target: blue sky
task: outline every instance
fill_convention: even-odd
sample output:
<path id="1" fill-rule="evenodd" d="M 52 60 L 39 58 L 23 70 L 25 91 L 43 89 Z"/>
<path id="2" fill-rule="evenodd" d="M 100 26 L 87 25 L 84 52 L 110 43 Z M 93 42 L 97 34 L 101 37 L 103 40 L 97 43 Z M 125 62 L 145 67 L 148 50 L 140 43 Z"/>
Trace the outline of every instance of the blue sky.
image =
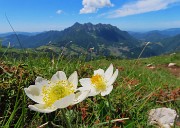
<path id="1" fill-rule="evenodd" d="M 84 23 L 90 22 L 94 24 L 100 23 L 109 24 L 116 26 L 122 30 L 135 31 L 143 31 L 154 30 L 156 29 L 161 30 L 169 28 L 180 28 L 180 0 L 0 0 L 0 33 L 12 31 L 6 19 L 5 13 L 16 31 L 37 32 L 52 30 L 62 30 L 74 24 L 75 22 Z"/>

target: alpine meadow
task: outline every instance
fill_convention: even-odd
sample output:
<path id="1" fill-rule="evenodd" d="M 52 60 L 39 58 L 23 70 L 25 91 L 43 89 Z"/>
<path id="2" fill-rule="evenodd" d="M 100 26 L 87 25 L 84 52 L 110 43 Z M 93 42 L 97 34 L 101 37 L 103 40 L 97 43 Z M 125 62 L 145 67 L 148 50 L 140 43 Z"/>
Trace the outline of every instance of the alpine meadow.
<path id="1" fill-rule="evenodd" d="M 54 1 L 48 0 L 41 0 L 13 1 L 8 0 L 4 1 L 0 1 L 0 103 L 0 128 L 180 128 L 180 21 L 180 16 L 176 13 L 180 11 L 180 0 L 130 0 L 126 1 L 106 0 L 58 0 Z"/>

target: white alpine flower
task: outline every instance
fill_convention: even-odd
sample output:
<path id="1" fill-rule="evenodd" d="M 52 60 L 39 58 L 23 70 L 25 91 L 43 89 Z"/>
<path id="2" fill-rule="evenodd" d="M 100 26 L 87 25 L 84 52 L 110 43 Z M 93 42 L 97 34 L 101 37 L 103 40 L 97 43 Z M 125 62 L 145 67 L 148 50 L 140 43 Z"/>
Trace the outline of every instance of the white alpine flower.
<path id="1" fill-rule="evenodd" d="M 88 95 L 89 91 L 86 90 L 82 91 L 78 91 L 77 87 L 78 83 L 78 76 L 76 71 L 70 75 L 71 76 L 67 79 L 66 75 L 63 71 L 60 71 L 56 72 L 52 77 L 50 81 L 49 81 L 41 77 L 37 77 L 35 81 L 35 85 L 31 85 L 27 88 L 24 88 L 26 94 L 29 98 L 38 103 L 39 104 L 31 105 L 27 106 L 32 110 L 43 113 L 49 113 L 54 111 L 58 109 L 59 108 L 65 108 L 69 106 L 80 102 L 84 100 Z"/>
<path id="2" fill-rule="evenodd" d="M 113 74 L 113 66 L 111 63 L 110 65 L 106 71 L 102 70 L 104 69 L 99 69 L 94 71 L 94 75 L 90 78 L 86 78 L 80 79 L 80 82 L 82 86 L 82 87 L 78 89 L 81 90 L 90 90 L 89 96 L 94 96 L 99 94 L 100 92 L 102 97 L 103 96 L 107 95 L 112 91 L 113 87 L 113 85 L 112 85 L 116 79 L 118 75 L 118 68 Z"/>

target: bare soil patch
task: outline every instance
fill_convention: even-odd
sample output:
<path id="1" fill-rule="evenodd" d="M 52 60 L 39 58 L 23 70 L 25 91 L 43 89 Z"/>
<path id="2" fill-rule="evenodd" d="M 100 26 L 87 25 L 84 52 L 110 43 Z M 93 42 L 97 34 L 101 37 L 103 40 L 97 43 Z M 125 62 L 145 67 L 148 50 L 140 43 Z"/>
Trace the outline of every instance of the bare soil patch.
<path id="1" fill-rule="evenodd" d="M 168 64 L 166 64 L 162 65 L 152 66 L 154 65 L 146 67 L 151 70 L 154 70 L 158 68 L 162 68 L 167 69 L 170 73 L 178 78 L 180 78 L 180 66 L 176 65 L 169 67 L 168 68 Z"/>
<path id="2" fill-rule="evenodd" d="M 174 65 L 176 66 L 168 67 L 168 65 L 163 66 L 168 69 L 171 73 L 172 74 L 177 77 L 180 78 L 180 66 Z"/>

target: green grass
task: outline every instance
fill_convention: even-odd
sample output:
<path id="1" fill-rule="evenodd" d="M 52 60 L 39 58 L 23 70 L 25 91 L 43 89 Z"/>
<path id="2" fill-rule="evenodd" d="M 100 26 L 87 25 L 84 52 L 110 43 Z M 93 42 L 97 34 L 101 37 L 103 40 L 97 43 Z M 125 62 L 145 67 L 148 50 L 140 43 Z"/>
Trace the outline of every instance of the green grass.
<path id="1" fill-rule="evenodd" d="M 152 128 L 147 123 L 147 116 L 150 109 L 161 107 L 170 107 L 180 113 L 178 106 L 180 103 L 179 95 L 175 98 L 169 97 L 173 94 L 173 90 L 179 89 L 180 79 L 169 72 L 167 68 L 163 66 L 171 62 L 177 63 L 180 66 L 180 54 L 172 55 L 173 56 L 168 55 L 149 58 L 129 60 L 123 59 L 124 60 L 116 59 L 99 59 L 86 62 L 84 61 L 84 57 L 74 58 L 76 59 L 63 58 L 57 59 L 59 58 L 52 55 L 50 58 L 48 53 L 38 53 L 34 56 L 33 52 L 25 56 L 21 50 L 15 55 L 9 53 L 13 52 L 9 48 L 7 53 L 2 55 L 0 62 L 0 126 L 3 128 L 7 128 L 11 127 L 18 128 L 22 127 L 31 128 L 35 128 L 49 121 L 53 122 L 46 127 L 61 127 L 66 127 L 66 123 L 62 115 L 62 111 L 58 110 L 49 114 L 44 114 L 28 110 L 28 105 L 35 103 L 25 95 L 23 88 L 34 84 L 35 79 L 37 76 L 41 76 L 49 80 L 53 74 L 60 70 L 64 71 L 69 76 L 73 71 L 77 71 L 80 78 L 88 77 L 92 75 L 94 70 L 101 68 L 105 70 L 111 62 L 119 71 L 119 76 L 114 84 L 114 88 L 109 97 L 111 107 L 109 108 L 108 98 L 106 97 L 97 96 L 92 98 L 88 98 L 81 103 L 67 108 L 65 109 L 67 117 L 70 121 L 73 127 L 77 128 L 84 127 L 108 127 L 109 109 L 111 110 L 111 119 L 130 118 L 127 120 L 113 123 L 113 126 L 117 126 L 127 128 L 143 127 L 148 128 Z M 157 67 L 152 70 L 145 66 L 150 63 Z"/>

